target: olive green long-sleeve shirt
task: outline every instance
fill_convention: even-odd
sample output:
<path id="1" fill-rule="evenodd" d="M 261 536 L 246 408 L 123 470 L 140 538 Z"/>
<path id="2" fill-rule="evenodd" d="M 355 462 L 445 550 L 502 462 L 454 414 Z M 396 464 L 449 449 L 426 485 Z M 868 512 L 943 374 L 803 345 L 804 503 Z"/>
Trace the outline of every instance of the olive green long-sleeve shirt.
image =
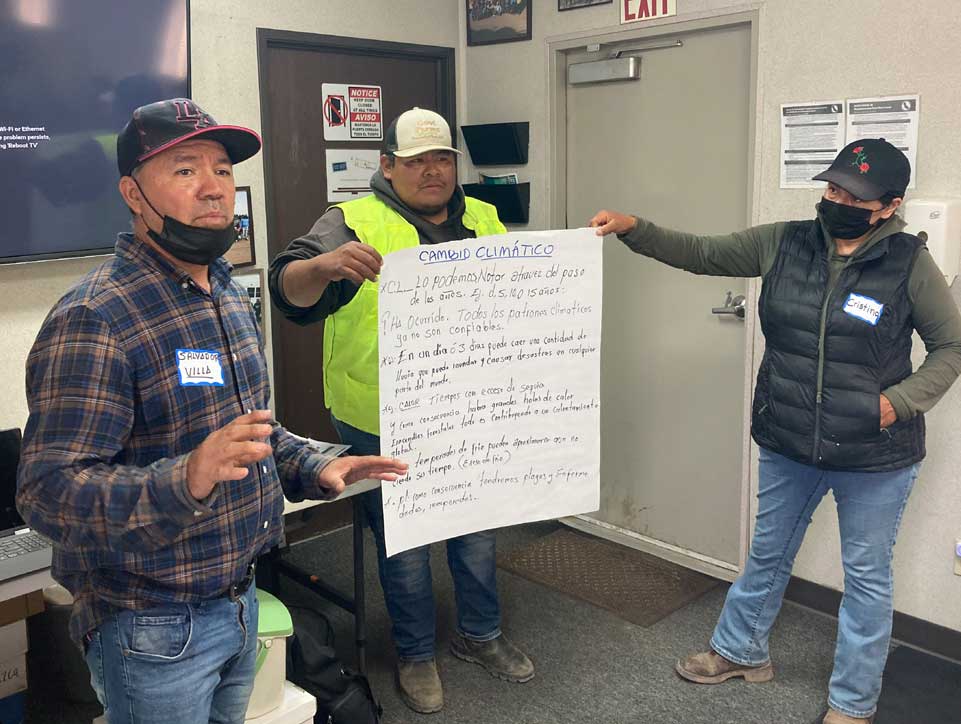
<path id="1" fill-rule="evenodd" d="M 908 294 L 912 305 L 913 326 L 925 344 L 927 355 L 922 365 L 907 379 L 882 391 L 890 401 L 899 419 L 908 419 L 931 409 L 961 373 L 961 315 L 941 272 L 926 248 L 921 248 L 909 280 Z M 662 228 L 639 217 L 635 229 L 619 237 L 631 250 L 675 267 L 699 274 L 738 277 L 763 277 L 772 267 L 786 228 L 786 223 L 761 225 L 727 235 L 701 236 Z M 873 232 L 850 257 L 838 254 L 830 234 L 824 232 L 830 260 L 830 287 L 847 264 L 885 237 L 903 230 L 905 223 L 896 214 Z"/>

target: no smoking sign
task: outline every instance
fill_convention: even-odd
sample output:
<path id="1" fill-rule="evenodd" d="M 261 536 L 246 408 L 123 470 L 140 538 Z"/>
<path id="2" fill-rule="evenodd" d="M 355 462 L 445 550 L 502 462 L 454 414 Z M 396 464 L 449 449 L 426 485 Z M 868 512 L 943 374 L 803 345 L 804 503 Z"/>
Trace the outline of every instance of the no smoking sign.
<path id="1" fill-rule="evenodd" d="M 379 140 L 383 139 L 382 87 L 370 85 L 322 83 L 324 130 L 324 139 L 330 141 Z"/>

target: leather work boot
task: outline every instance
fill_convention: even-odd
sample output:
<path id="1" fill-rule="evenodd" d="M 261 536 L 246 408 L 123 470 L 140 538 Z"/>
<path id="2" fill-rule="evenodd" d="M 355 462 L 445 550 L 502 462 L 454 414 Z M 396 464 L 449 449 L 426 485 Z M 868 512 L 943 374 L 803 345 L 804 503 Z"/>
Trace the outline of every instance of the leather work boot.
<path id="1" fill-rule="evenodd" d="M 493 676 L 509 682 L 522 683 L 531 680 L 534 676 L 534 666 L 528 657 L 521 651 L 503 634 L 492 640 L 483 642 L 474 641 L 455 632 L 451 645 L 451 651 L 456 657 L 468 662 L 479 664 Z"/>
<path id="2" fill-rule="evenodd" d="M 401 697 L 407 706 L 418 713 L 428 714 L 440 711 L 443 706 L 443 691 L 434 658 L 427 661 L 398 661 L 397 668 L 397 681 Z"/>
<path id="3" fill-rule="evenodd" d="M 735 677 L 743 677 L 746 682 L 759 683 L 770 681 L 774 676 L 773 666 L 770 662 L 758 667 L 745 666 L 729 661 L 712 650 L 707 652 L 694 654 L 677 663 L 675 667 L 676 672 L 683 678 L 689 681 L 702 684 L 718 684 Z"/>
<path id="4" fill-rule="evenodd" d="M 874 716 L 866 718 L 857 718 L 846 715 L 830 707 L 827 713 L 823 720 L 823 724 L 871 724 L 874 720 Z"/>

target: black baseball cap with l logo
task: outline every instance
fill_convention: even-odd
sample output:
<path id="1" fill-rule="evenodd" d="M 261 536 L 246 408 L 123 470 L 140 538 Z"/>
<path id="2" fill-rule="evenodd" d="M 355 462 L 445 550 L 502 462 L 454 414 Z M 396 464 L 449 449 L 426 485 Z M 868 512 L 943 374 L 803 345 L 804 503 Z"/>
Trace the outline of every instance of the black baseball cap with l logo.
<path id="1" fill-rule="evenodd" d="M 861 139 L 848 144 L 838 155 L 827 170 L 817 175 L 812 179 L 834 183 L 862 201 L 874 201 L 887 195 L 902 198 L 910 181 L 911 170 L 909 161 L 903 152 L 882 138 L 877 139 Z"/>
<path id="2" fill-rule="evenodd" d="M 244 127 L 219 124 L 191 99 L 176 98 L 157 102 L 137 108 L 117 138 L 118 168 L 121 176 L 128 176 L 137 166 L 157 154 L 187 140 L 199 138 L 216 141 L 223 145 L 232 163 L 236 164 L 255 155 L 261 149 L 261 139 L 255 131 Z"/>

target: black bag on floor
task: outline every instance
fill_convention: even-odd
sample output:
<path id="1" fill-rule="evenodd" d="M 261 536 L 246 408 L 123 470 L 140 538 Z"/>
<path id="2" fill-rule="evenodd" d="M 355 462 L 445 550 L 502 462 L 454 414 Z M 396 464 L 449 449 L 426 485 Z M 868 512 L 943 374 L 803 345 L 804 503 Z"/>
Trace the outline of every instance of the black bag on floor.
<path id="1" fill-rule="evenodd" d="M 319 612 L 309 608 L 288 606 L 293 622 L 294 634 L 288 639 L 286 652 L 287 678 L 314 696 L 317 701 L 317 712 L 314 718 L 315 724 L 379 724 L 382 710 L 374 698 L 367 678 L 343 665 L 333 647 L 333 631 L 327 618 Z"/>

